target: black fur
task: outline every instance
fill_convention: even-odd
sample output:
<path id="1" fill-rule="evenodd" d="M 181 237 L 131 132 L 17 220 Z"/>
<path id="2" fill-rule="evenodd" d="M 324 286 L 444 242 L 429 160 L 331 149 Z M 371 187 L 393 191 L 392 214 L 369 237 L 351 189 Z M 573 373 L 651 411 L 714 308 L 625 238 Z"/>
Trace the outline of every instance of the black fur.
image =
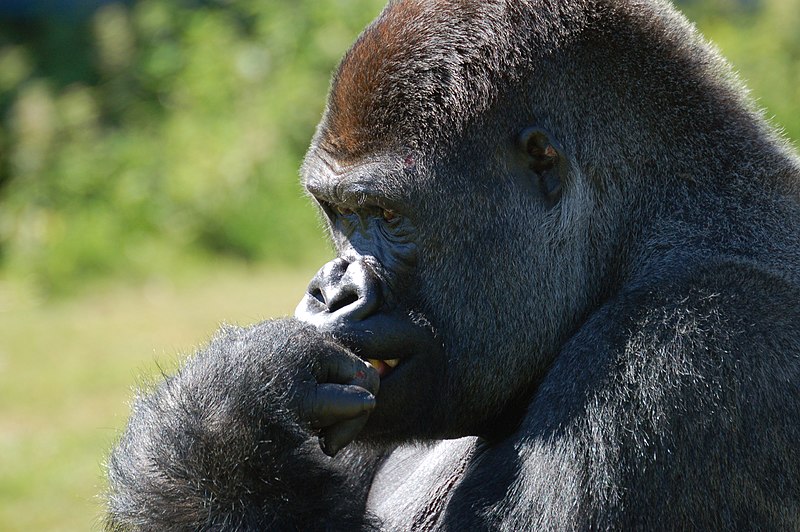
<path id="1" fill-rule="evenodd" d="M 668 3 L 655 0 L 396 0 L 359 38 L 334 76 L 329 105 L 303 166 L 304 184 L 326 217 L 340 257 L 322 268 L 297 311 L 298 321 L 276 321 L 224 333 L 153 393 L 138 400 L 128 430 L 109 461 L 111 528 L 479 530 L 660 529 L 800 529 L 800 189 L 800 159 L 764 119 L 724 61 Z M 353 357 L 370 358 L 383 375 L 378 389 L 376 370 Z M 400 360 L 393 372 L 381 360 Z"/>
<path id="2" fill-rule="evenodd" d="M 358 474 L 351 475 L 349 469 L 372 471 L 375 460 L 364 456 L 339 459 L 340 465 L 333 465 L 288 408 L 292 403 L 289 383 L 310 379 L 311 368 L 321 349 L 331 351 L 331 344 L 312 329 L 293 320 L 264 322 L 248 328 L 226 327 L 219 332 L 210 345 L 190 360 L 176 375 L 169 377 L 151 394 L 140 397 L 134 405 L 131 422 L 108 462 L 110 484 L 108 530 L 179 530 L 337 530 L 359 525 L 370 528 L 362 507 L 367 492 Z M 328 501 L 349 494 L 334 510 Z"/>

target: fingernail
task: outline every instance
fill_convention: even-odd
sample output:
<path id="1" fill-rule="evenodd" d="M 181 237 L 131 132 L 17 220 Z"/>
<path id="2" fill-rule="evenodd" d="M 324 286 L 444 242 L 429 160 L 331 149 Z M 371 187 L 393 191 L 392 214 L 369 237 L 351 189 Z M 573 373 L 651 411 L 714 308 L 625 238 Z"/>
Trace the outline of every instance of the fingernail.
<path id="1" fill-rule="evenodd" d="M 364 411 L 370 411 L 374 409 L 376 405 L 376 400 L 375 396 L 371 394 L 367 394 L 365 398 L 364 399 Z"/>
<path id="2" fill-rule="evenodd" d="M 328 441 L 324 436 L 319 438 L 321 448 L 326 455 L 333 457 L 337 454 L 340 449 L 337 445 L 328 442 Z"/>

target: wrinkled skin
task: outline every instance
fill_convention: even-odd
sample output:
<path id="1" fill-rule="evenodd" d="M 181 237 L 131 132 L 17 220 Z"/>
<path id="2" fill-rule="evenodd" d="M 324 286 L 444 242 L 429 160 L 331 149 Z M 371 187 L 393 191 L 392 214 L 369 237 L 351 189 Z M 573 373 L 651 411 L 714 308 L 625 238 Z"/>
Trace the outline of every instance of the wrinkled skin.
<path id="1" fill-rule="evenodd" d="M 294 317 L 223 332 L 158 388 L 139 397 L 125 434 L 109 460 L 109 529 L 205 529 L 350 530 L 795 529 L 800 527 L 800 392 L 800 228 L 800 161 L 763 119 L 724 62 L 668 3 L 626 0 L 396 0 L 359 38 L 336 71 L 326 111 L 303 165 L 303 186 L 326 220 L 338 257 L 318 270 Z"/>

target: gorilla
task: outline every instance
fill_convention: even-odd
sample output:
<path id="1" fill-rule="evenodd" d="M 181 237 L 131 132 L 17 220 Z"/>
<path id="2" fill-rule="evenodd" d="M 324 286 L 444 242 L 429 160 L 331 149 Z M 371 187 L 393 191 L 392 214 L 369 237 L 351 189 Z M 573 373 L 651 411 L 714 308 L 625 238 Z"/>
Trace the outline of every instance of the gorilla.
<path id="1" fill-rule="evenodd" d="M 302 167 L 303 186 L 325 219 L 338 256 L 315 275 L 294 316 L 242 328 L 225 327 L 176 372 L 136 399 L 128 426 L 108 460 L 107 530 L 659 530 L 800 529 L 800 160 L 785 139 L 765 120 L 725 61 L 668 2 L 660 0 L 392 0 L 342 59 L 332 82 L 327 107 Z"/>

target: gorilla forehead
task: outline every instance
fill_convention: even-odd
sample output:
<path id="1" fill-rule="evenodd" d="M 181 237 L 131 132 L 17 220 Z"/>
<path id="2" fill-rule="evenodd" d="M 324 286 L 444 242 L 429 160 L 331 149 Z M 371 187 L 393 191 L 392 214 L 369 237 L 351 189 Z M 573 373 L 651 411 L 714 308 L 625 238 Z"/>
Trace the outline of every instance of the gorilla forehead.
<path id="1" fill-rule="evenodd" d="M 390 2 L 380 16 L 362 34 L 342 61 L 333 81 L 327 112 L 322 124 L 320 141 L 334 152 L 346 157 L 355 157 L 390 147 L 414 148 L 418 145 L 428 145 L 438 133 L 461 129 L 473 117 L 480 115 L 498 96 L 497 86 L 507 86 L 536 52 L 547 48 L 545 41 L 554 37 L 547 20 L 564 15 L 557 13 L 559 7 L 542 1 L 466 0 L 396 0 Z M 512 26 L 518 31 L 507 31 Z"/>
<path id="2" fill-rule="evenodd" d="M 594 144 L 582 152 L 577 140 L 572 147 L 577 160 L 598 167 L 609 157 L 624 161 L 654 159 L 662 155 L 646 151 L 661 145 L 668 130 L 660 126 L 663 115 L 672 117 L 672 135 L 687 138 L 718 123 L 720 114 L 714 112 L 720 105 L 729 109 L 729 120 L 743 114 L 745 94 L 725 63 L 665 0 L 588 0 L 565 2 L 550 0 L 391 0 L 379 17 L 362 34 L 343 59 L 333 79 L 327 108 L 314 143 L 345 165 L 379 153 L 437 153 L 437 146 L 468 139 L 467 129 L 502 134 L 539 120 L 561 137 L 591 138 Z M 507 123 L 491 122 L 498 116 Z"/>

